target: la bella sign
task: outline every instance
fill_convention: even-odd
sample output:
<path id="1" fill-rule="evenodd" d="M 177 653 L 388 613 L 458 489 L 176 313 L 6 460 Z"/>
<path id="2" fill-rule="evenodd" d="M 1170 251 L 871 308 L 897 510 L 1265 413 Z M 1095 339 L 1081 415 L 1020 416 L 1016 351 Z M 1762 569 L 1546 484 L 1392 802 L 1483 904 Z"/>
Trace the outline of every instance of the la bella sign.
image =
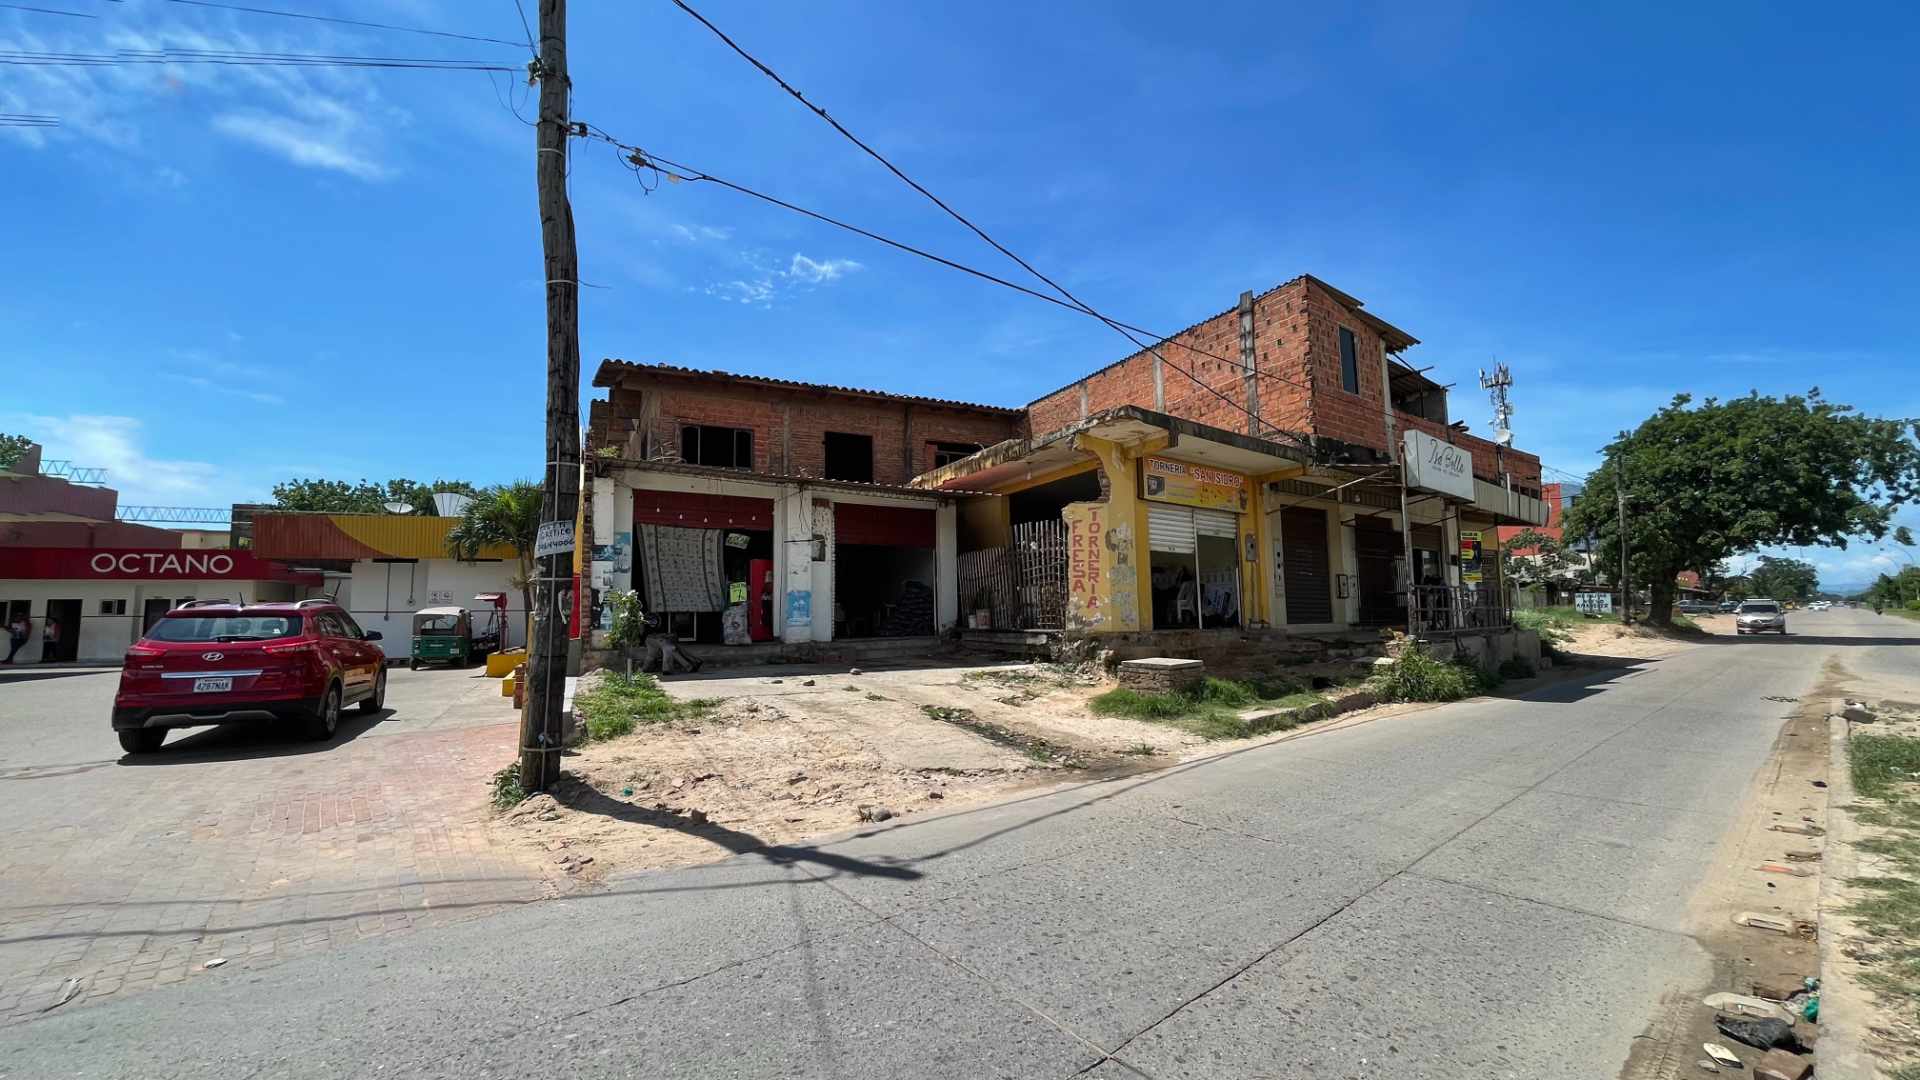
<path id="1" fill-rule="evenodd" d="M 1410 427 L 1404 432 L 1403 457 L 1408 487 L 1473 501 L 1476 494 L 1471 468 L 1472 462 L 1470 452 Z"/>

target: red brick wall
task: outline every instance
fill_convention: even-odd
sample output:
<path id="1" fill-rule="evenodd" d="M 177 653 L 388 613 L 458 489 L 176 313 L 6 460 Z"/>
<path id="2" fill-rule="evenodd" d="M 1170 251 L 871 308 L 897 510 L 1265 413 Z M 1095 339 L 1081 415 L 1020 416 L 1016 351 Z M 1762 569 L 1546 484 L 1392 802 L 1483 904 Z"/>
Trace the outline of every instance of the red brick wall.
<path id="1" fill-rule="evenodd" d="M 1493 443 L 1473 435 L 1457 431 L 1433 421 L 1395 410 L 1396 422 L 1403 428 L 1414 428 L 1470 451 L 1473 461 L 1473 473 L 1483 479 L 1496 482 L 1502 468 L 1511 473 L 1516 484 L 1536 489 L 1540 488 L 1541 470 L 1539 458 L 1535 455 L 1511 448 L 1503 450 Z"/>
<path id="2" fill-rule="evenodd" d="M 689 379 L 630 377 L 611 390 L 605 410 L 592 410 L 596 421 L 603 419 L 607 430 L 594 436 L 608 445 L 622 445 L 631 420 L 677 448 L 678 428 L 685 423 L 752 429 L 754 436 L 754 471 L 787 475 L 824 476 L 826 433 L 833 432 L 866 435 L 873 439 L 873 481 L 898 486 L 932 467 L 933 442 L 959 442 L 989 445 L 1014 437 L 1023 428 L 1021 416 L 940 406 L 732 383 L 708 384 Z"/>
<path id="3" fill-rule="evenodd" d="M 1237 306 L 1175 334 L 1161 347 L 1164 413 L 1236 432 L 1246 432 L 1249 419 L 1245 372 L 1240 365 L 1239 312 Z M 1304 282 L 1295 281 L 1254 299 L 1254 329 L 1259 415 L 1264 423 L 1303 434 L 1312 430 L 1312 402 L 1305 364 L 1308 320 L 1304 309 Z M 1029 404 L 1029 428 L 1036 436 L 1056 431 L 1080 420 L 1083 385 L 1087 415 L 1124 405 L 1156 409 L 1152 352 L 1140 352 Z"/>
<path id="4" fill-rule="evenodd" d="M 1381 361 L 1385 345 L 1379 335 L 1318 286 L 1303 282 L 1299 284 L 1307 314 L 1307 367 L 1314 390 L 1312 401 L 1313 434 L 1383 451 L 1389 449 L 1384 415 Z M 1343 327 L 1354 333 L 1359 392 L 1350 394 L 1343 388 L 1340 332 Z"/>

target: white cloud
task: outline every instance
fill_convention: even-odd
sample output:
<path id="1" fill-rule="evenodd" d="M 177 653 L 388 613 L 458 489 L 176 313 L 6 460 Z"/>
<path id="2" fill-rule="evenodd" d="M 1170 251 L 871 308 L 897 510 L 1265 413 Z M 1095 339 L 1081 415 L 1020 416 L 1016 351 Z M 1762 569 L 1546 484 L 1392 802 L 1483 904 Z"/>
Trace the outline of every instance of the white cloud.
<path id="1" fill-rule="evenodd" d="M 254 390 L 218 382 L 205 377 L 178 373 L 168 373 L 166 377 L 175 381 L 214 393 L 270 405 L 284 405 L 287 401 L 282 395 L 266 391 Z"/>
<path id="2" fill-rule="evenodd" d="M 733 234 L 732 228 L 701 225 L 690 225 L 679 223 L 673 223 L 668 226 L 668 233 L 678 239 L 688 242 L 715 242 L 729 240 Z"/>
<path id="3" fill-rule="evenodd" d="M 786 275 L 789 279 L 815 284 L 834 282 L 848 273 L 862 269 L 862 264 L 850 259 L 830 259 L 818 261 L 796 252 L 792 257 Z"/>
<path id="4" fill-rule="evenodd" d="M 75 414 L 62 417 L 16 414 L 3 419 L 7 430 L 22 432 L 44 445 L 45 458 L 71 460 L 76 466 L 106 468 L 106 484 L 120 491 L 123 503 L 176 503 L 206 496 L 213 490 L 219 471 L 215 465 L 199 460 L 153 457 L 146 452 L 141 421 L 130 416 Z"/>
<path id="5" fill-rule="evenodd" d="M 831 284 L 862 268 L 862 264 L 851 259 L 832 259 L 817 260 L 796 252 L 785 268 L 778 268 L 777 264 L 768 265 L 771 260 L 748 258 L 761 272 L 749 278 L 736 278 L 709 285 L 705 290 L 707 295 L 752 306 L 769 307 L 784 294 Z"/>
<path id="6" fill-rule="evenodd" d="M 358 123 L 351 113 L 332 102 L 312 102 L 309 110 L 324 115 L 304 120 L 256 109 L 235 110 L 215 117 L 211 126 L 219 133 L 272 151 L 297 165 L 341 172 L 365 181 L 381 180 L 390 175 L 390 171 L 355 147 Z"/>
<path id="7" fill-rule="evenodd" d="M 410 114 L 385 103 L 366 72 L 349 69 L 180 63 L 85 66 L 19 66 L 0 73 L 0 110 L 23 110 L 59 114 L 64 122 L 57 130 L 5 129 L 36 149 L 75 139 L 95 140 L 147 163 L 154 184 L 177 188 L 188 180 L 176 162 L 161 159 L 180 139 L 143 140 L 143 131 L 172 115 L 213 116 L 212 129 L 244 145 L 270 152 L 304 167 L 330 170 L 371 182 L 396 171 L 383 157 L 391 141 L 386 133 L 406 127 Z M 260 29 L 259 21 L 170 7 L 158 18 L 159 5 L 129 5 L 109 24 L 80 28 L 58 21 L 11 27 L 0 21 L 0 48 L 94 54 L 123 50 L 145 52 L 179 49 L 355 54 L 373 45 L 365 36 L 318 27 Z"/>

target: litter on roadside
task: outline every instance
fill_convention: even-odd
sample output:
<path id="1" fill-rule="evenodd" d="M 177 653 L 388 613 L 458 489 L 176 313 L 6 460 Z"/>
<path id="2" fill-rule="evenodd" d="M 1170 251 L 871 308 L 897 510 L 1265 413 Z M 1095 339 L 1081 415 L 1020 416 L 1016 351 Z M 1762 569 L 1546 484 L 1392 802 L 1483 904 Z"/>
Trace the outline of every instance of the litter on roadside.
<path id="1" fill-rule="evenodd" d="M 213 969 L 227 964 L 227 959 L 223 957 L 216 957 L 208 960 L 203 963 L 203 969 Z"/>
<path id="2" fill-rule="evenodd" d="M 1716 1064 L 1736 1070 L 1744 1067 L 1742 1060 L 1731 1050 L 1724 1046 L 1714 1043 L 1703 1043 L 1703 1049 Z"/>
<path id="3" fill-rule="evenodd" d="M 1715 1026 L 1723 1035 L 1752 1047 L 1764 1050 L 1785 1049 L 1797 1052 L 1803 1049 L 1795 1035 L 1792 1022 L 1780 1019 L 1733 1016 L 1715 1016 Z"/>
<path id="4" fill-rule="evenodd" d="M 1757 865 L 1755 869 L 1761 872 L 1800 877 L 1811 876 L 1812 870 L 1802 866 L 1796 866 L 1780 863 L 1769 862 Z"/>
<path id="5" fill-rule="evenodd" d="M 1787 1008 L 1778 1003 L 1746 995 L 1722 992 L 1710 995 L 1703 999 L 1703 1004 L 1719 1012 L 1743 1016 L 1792 1022 L 1793 1016 Z"/>
<path id="6" fill-rule="evenodd" d="M 1770 830 L 1773 831 L 1811 837 L 1825 835 L 1825 830 L 1819 826 L 1802 823 L 1776 823 L 1770 826 Z"/>
<path id="7" fill-rule="evenodd" d="M 1743 911 L 1734 916 L 1734 922 L 1739 925 L 1785 934 L 1794 933 L 1794 922 L 1789 919 L 1751 911 Z"/>

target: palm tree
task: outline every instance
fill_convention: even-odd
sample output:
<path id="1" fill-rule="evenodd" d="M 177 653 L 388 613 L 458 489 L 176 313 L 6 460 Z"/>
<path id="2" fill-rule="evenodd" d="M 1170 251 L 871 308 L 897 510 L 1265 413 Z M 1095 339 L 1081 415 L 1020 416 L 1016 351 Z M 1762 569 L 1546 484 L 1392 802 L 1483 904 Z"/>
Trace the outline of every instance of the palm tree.
<path id="1" fill-rule="evenodd" d="M 510 578 L 510 584 L 522 591 L 525 612 L 532 613 L 531 583 L 534 573 L 533 553 L 541 518 L 542 488 L 538 482 L 522 480 L 510 484 L 485 488 L 476 493 L 447 537 L 448 548 L 456 559 L 474 559 L 482 548 L 496 545 L 513 547 L 517 557 L 518 574 Z"/>

